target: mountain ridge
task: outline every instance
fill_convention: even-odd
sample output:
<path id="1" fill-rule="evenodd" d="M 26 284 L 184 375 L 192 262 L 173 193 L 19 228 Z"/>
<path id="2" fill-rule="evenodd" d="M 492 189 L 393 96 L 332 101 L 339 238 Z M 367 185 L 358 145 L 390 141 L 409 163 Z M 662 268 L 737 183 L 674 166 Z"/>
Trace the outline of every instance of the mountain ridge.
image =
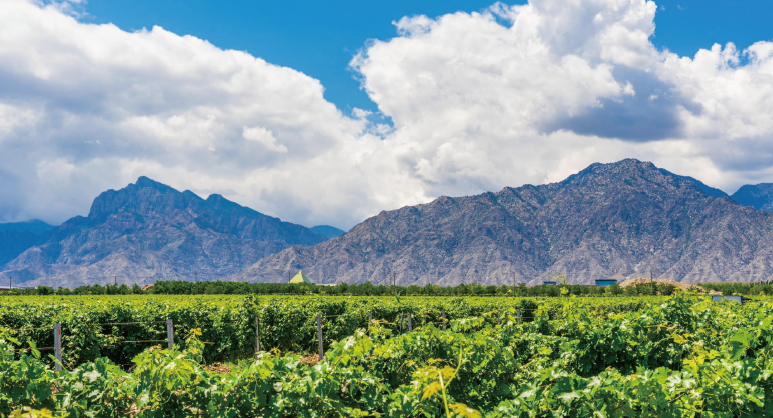
<path id="1" fill-rule="evenodd" d="M 762 246 L 760 242 L 773 244 L 771 214 L 743 207 L 725 195 L 713 196 L 696 180 L 658 169 L 652 163 L 627 159 L 611 164 L 594 164 L 560 182 L 537 186 L 529 185 L 457 198 L 441 197 L 429 203 L 382 212 L 354 227 L 343 236 L 309 247 L 295 246 L 263 259 L 244 271 L 233 276 L 231 280 L 274 281 L 283 270 L 302 269 L 311 279 L 323 282 L 382 282 L 393 272 L 401 285 L 458 284 L 468 280 L 487 284 L 538 283 L 557 274 L 568 274 L 571 282 L 586 284 L 621 273 L 654 270 L 657 277 L 688 281 L 725 280 L 773 273 L 767 262 L 773 245 Z"/>
<path id="2" fill-rule="evenodd" d="M 773 183 L 762 183 L 754 185 L 744 185 L 730 197 L 741 205 L 753 207 L 758 210 L 773 211 Z"/>
<path id="3" fill-rule="evenodd" d="M 105 191 L 95 198 L 87 216 L 77 216 L 42 234 L 33 245 L 2 266 L 1 277 L 13 276 L 16 284 L 32 286 L 42 285 L 69 286 L 96 283 L 111 283 L 117 275 L 125 281 L 142 284 L 165 278 L 192 278 L 200 273 L 202 279 L 222 278 L 238 271 L 267 255 L 296 244 L 310 245 L 324 241 L 327 237 L 314 233 L 308 228 L 265 215 L 214 194 L 204 199 L 189 191 L 180 192 L 173 188 L 143 176 L 122 189 Z"/>
<path id="4" fill-rule="evenodd" d="M 310 228 L 310 230 L 316 233 L 332 238 L 339 236 L 346 232 L 338 228 L 328 225 L 317 225 Z"/>
<path id="5" fill-rule="evenodd" d="M 95 283 L 111 283 L 117 275 L 126 283 L 148 283 L 161 279 L 217 279 L 284 282 L 288 271 L 302 270 L 317 282 L 384 283 L 394 273 L 399 284 L 430 284 L 453 285 L 461 283 L 511 284 L 521 282 L 536 284 L 559 274 L 567 274 L 570 282 L 590 284 L 592 279 L 654 271 L 654 277 L 686 281 L 727 280 L 759 280 L 772 273 L 773 214 L 762 210 L 773 198 L 773 184 L 747 185 L 731 196 L 693 178 L 674 174 L 649 162 L 627 159 L 608 164 L 595 163 L 557 183 L 526 185 L 461 197 L 442 196 L 428 203 L 381 212 L 345 232 L 325 224 L 308 228 L 265 215 L 212 193 L 205 199 L 188 190 L 182 192 L 144 176 L 121 189 L 102 192 L 94 199 L 87 216 L 77 216 L 38 235 L 16 230 L 0 231 L 0 278 L 13 276 L 15 284 L 71 286 Z"/>

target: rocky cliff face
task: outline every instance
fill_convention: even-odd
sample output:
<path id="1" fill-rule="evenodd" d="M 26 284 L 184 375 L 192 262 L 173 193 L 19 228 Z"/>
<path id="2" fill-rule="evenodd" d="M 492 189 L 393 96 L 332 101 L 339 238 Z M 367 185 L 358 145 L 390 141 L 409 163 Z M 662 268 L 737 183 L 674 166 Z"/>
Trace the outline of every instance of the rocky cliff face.
<path id="1" fill-rule="evenodd" d="M 295 246 L 261 260 L 243 272 L 233 276 L 231 280 L 280 281 L 291 270 L 301 269 L 316 282 L 362 282 L 383 283 L 394 273 L 399 284 L 429 284 L 452 285 L 464 282 L 503 284 L 522 282 L 537 284 L 558 274 L 565 274 L 570 282 L 589 284 L 595 279 L 624 274 L 653 272 L 653 277 L 687 281 L 768 279 L 773 273 L 773 214 L 742 206 L 693 179 L 672 174 L 649 163 L 630 159 L 611 164 L 595 164 L 559 183 L 504 189 L 498 192 L 458 198 L 442 197 L 430 203 L 381 213 L 365 221 L 340 237 L 309 247 Z"/>
<path id="2" fill-rule="evenodd" d="M 730 197 L 741 205 L 753 207 L 758 210 L 773 211 L 773 184 L 769 183 L 761 183 L 763 184 L 751 185 L 744 185 L 735 193 Z"/>
<path id="3" fill-rule="evenodd" d="M 95 199 L 87 217 L 76 217 L 43 234 L 37 244 L 3 265 L 0 277 L 12 276 L 15 283 L 28 286 L 46 285 L 71 287 L 83 284 L 112 283 L 116 276 L 119 283 L 149 283 L 161 279 L 214 279 L 224 277 L 240 271 L 266 256 L 280 251 L 292 245 L 309 245 L 323 242 L 327 237 L 315 233 L 305 227 L 267 216 L 216 195 L 203 199 L 189 191 L 181 192 L 142 176 L 137 182 L 123 189 L 104 192 Z"/>

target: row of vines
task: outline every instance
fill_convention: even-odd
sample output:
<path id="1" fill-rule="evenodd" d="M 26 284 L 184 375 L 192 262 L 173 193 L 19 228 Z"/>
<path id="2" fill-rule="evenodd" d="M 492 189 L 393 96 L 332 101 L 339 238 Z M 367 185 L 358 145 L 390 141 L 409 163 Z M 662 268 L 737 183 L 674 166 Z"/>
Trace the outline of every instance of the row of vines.
<path id="1" fill-rule="evenodd" d="M 47 364 L 51 360 L 36 350 L 19 350 L 31 344 L 13 336 L 9 329 L 0 329 L 0 414 L 46 409 L 51 416 L 89 417 L 175 417 L 198 416 L 225 417 L 410 417 L 461 416 L 478 417 L 718 417 L 773 416 L 773 303 L 762 300 L 744 304 L 712 302 L 709 298 L 677 296 L 589 301 L 574 297 L 548 301 L 525 299 L 500 300 L 490 305 L 478 300 L 354 299 L 344 302 L 321 298 L 302 300 L 219 299 L 182 300 L 223 319 L 224 326 L 243 317 L 249 336 L 235 327 L 233 331 L 252 346 L 254 335 L 249 319 L 259 314 L 267 331 L 291 326 L 290 335 L 278 336 L 273 349 L 239 361 L 227 370 L 212 370 L 209 359 L 224 355 L 206 344 L 214 337 L 195 327 L 184 330 L 185 342 L 171 350 L 151 347 L 133 358 L 134 369 L 128 371 L 103 357 L 85 360 L 57 373 Z M 317 313 L 327 316 L 326 333 L 330 335 L 324 360 L 311 365 L 301 359 L 314 345 L 314 338 L 305 336 L 306 322 Z M 85 302 L 74 308 L 94 323 L 113 318 L 99 317 L 100 305 L 127 305 L 126 312 L 145 309 L 128 300 Z M 415 320 L 413 332 L 400 333 L 395 320 L 410 309 Z M 447 330 L 435 324 L 437 309 L 448 312 Z M 148 307 L 147 318 L 157 319 L 176 311 L 151 313 L 161 305 Z M 357 322 L 370 311 L 375 321 Z M 175 305 L 163 297 L 151 303 Z"/>
<path id="2" fill-rule="evenodd" d="M 155 341 L 166 338 L 165 319 L 172 319 L 176 335 L 188 335 L 192 329 L 199 329 L 204 346 L 203 355 L 206 361 L 229 361 L 252 357 L 255 351 L 256 333 L 255 317 L 259 320 L 261 349 L 282 352 L 303 353 L 317 351 L 316 314 L 323 317 L 323 334 L 325 346 L 353 334 L 356 329 L 367 327 L 369 317 L 385 322 L 385 326 L 399 334 L 401 316 L 403 320 L 403 331 L 407 330 L 407 314 L 411 315 L 412 324 L 415 328 L 432 322 L 439 326 L 444 311 L 448 320 L 476 316 L 499 310 L 503 319 L 516 317 L 519 313 L 525 322 L 531 321 L 538 306 L 555 307 L 561 305 L 552 299 L 508 298 L 445 298 L 409 297 L 404 298 L 356 297 L 343 298 L 312 296 L 307 297 L 235 296 L 210 295 L 196 296 L 159 296 L 36 296 L 0 298 L 0 327 L 8 328 L 11 336 L 22 341 L 31 340 L 39 347 L 53 347 L 53 324 L 62 323 L 63 364 L 71 369 L 81 363 L 105 357 L 120 365 L 130 364 L 131 359 L 154 343 L 125 343 L 129 341 Z M 612 310 L 635 309 L 645 299 L 587 299 L 587 304 Z M 177 338 L 181 348 L 185 348 L 184 339 Z"/>

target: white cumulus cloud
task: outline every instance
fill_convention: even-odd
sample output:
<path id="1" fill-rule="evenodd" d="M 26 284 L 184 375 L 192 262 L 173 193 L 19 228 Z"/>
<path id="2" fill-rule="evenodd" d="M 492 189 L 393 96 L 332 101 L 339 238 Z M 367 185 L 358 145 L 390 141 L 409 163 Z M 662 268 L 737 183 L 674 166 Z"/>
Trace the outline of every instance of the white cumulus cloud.
<path id="1" fill-rule="evenodd" d="M 247 140 L 254 141 L 262 145 L 268 149 L 278 152 L 287 152 L 287 148 L 283 145 L 277 143 L 277 141 L 272 132 L 262 127 L 255 127 L 249 128 L 245 126 L 243 129 L 243 137 Z"/>
<path id="2" fill-rule="evenodd" d="M 425 16 L 406 17 L 395 23 L 400 37 L 387 41 L 375 41 L 352 60 L 351 66 L 362 74 L 363 86 L 385 115 L 392 117 L 396 129 L 388 139 L 406 169 L 422 181 L 427 195 L 475 193 L 504 186 L 559 180 L 595 161 L 609 162 L 626 157 L 644 158 L 676 172 L 687 174 L 732 191 L 743 182 L 773 180 L 773 120 L 767 116 L 773 111 L 771 70 L 773 42 L 760 42 L 741 52 L 731 44 L 724 47 L 709 44 L 694 57 L 683 57 L 655 48 L 649 39 L 654 33 L 655 2 L 639 0 L 532 0 L 527 5 L 507 6 L 499 2 L 483 13 L 455 13 L 432 19 Z M 749 58 L 749 64 L 740 65 L 742 54 Z"/>
<path id="3" fill-rule="evenodd" d="M 345 114 L 324 99 L 321 82 L 290 68 L 277 66 L 243 52 L 225 50 L 193 36 L 180 36 L 158 27 L 129 33 L 114 26 L 79 22 L 80 2 L 41 3 L 29 0 L 0 0 L 0 221 L 37 217 L 54 222 L 87 212 L 90 201 L 102 190 L 124 186 L 141 175 L 202 194 L 218 193 L 262 212 L 307 225 L 327 223 L 347 228 L 378 211 L 423 202 L 440 195 L 462 195 L 524 184 L 559 180 L 595 161 L 608 162 L 628 157 L 650 160 L 665 168 L 731 191 L 744 182 L 773 181 L 773 43 L 763 40 L 742 51 L 731 45 L 708 45 L 691 58 L 653 47 L 655 3 L 642 0 L 533 0 L 526 5 L 510 6 L 498 2 L 485 12 L 406 17 L 395 22 L 397 36 L 389 41 L 372 40 L 354 57 L 351 64 L 373 101 L 395 126 L 369 123 L 368 112 L 358 110 Z"/>
<path id="4" fill-rule="evenodd" d="M 159 27 L 130 33 L 111 25 L 82 24 L 62 3 L 44 5 L 27 0 L 2 0 L 0 19 L 0 195 L 0 221 L 37 217 L 54 222 L 87 212 L 90 202 L 101 190 L 122 187 L 142 175 L 202 194 L 215 192 L 266 213 L 299 222 L 351 224 L 373 212 L 376 205 L 391 206 L 405 200 L 406 191 L 381 193 L 373 188 L 406 181 L 382 153 L 383 141 L 367 132 L 372 128 L 361 115 L 347 116 L 323 98 L 323 87 L 318 81 L 292 69 L 273 65 L 243 52 L 221 49 L 193 36 L 178 36 Z M 381 170 L 372 177 L 369 169 Z M 359 169 L 364 175 L 350 175 Z"/>

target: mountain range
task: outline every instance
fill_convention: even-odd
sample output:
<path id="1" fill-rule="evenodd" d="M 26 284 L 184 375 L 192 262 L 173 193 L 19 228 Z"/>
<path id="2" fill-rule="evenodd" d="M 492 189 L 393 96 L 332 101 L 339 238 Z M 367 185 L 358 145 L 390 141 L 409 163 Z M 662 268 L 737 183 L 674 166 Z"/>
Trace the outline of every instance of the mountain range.
<path id="1" fill-rule="evenodd" d="M 121 282 L 143 284 L 162 279 L 212 280 L 225 278 L 253 264 L 260 259 L 293 245 L 314 245 L 329 238 L 303 226 L 282 221 L 237 204 L 215 194 L 203 199 L 189 191 L 181 192 L 145 177 L 140 177 L 137 182 L 119 190 L 107 190 L 95 199 L 87 217 L 75 217 L 35 238 L 34 244 L 3 265 L 1 277 L 13 277 L 14 283 L 26 286 L 48 285 L 73 287 L 84 284 Z"/>
<path id="2" fill-rule="evenodd" d="M 773 276 L 773 214 L 740 205 L 721 191 L 709 187 L 692 178 L 676 175 L 646 162 L 629 159 L 610 164 L 595 164 L 561 182 L 536 186 L 530 185 L 467 197 L 441 197 L 430 203 L 382 212 L 358 225 L 342 236 L 313 246 L 295 246 L 262 259 L 232 279 L 247 281 L 275 281 L 280 272 L 302 268 L 307 277 L 324 282 L 354 282 L 391 283 L 393 274 L 396 283 L 403 285 L 452 285 L 460 283 L 507 284 L 521 282 L 536 284 L 562 274 L 572 283 L 591 284 L 595 279 L 632 275 L 648 275 L 688 282 L 761 280 Z"/>
<path id="3" fill-rule="evenodd" d="M 591 284 L 594 279 L 622 276 L 643 275 L 691 282 L 765 280 L 773 273 L 773 184 L 745 186 L 731 196 L 693 178 L 674 174 L 650 163 L 629 159 L 609 164 L 594 164 L 561 182 L 542 185 L 528 185 L 464 197 L 440 197 L 432 202 L 379 213 L 345 232 L 330 226 L 305 227 L 262 214 L 214 194 L 204 199 L 189 191 L 181 192 L 143 176 L 123 189 L 106 191 L 96 198 L 87 217 L 75 217 L 58 226 L 35 229 L 0 224 L 0 280 L 9 277 L 22 286 L 50 285 L 72 287 L 83 284 L 119 282 L 145 284 L 161 279 L 204 280 L 216 279 L 275 282 L 287 281 L 287 275 L 302 269 L 305 275 L 320 283 L 380 283 L 453 285 L 461 283 L 508 284 L 525 282 L 533 285 L 563 273 L 571 283 Z"/>

